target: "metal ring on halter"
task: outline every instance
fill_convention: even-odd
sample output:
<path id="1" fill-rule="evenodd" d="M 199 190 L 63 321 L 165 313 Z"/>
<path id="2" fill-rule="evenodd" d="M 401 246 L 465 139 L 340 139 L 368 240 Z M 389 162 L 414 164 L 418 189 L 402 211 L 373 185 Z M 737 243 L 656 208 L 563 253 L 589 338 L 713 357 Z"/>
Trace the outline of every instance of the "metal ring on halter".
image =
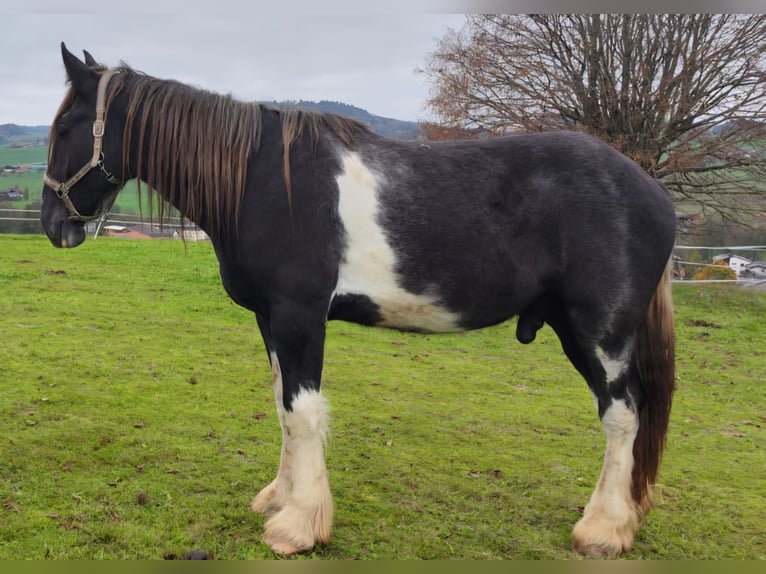
<path id="1" fill-rule="evenodd" d="M 119 187 L 121 187 L 125 182 L 115 176 L 105 168 L 104 161 L 104 155 L 101 151 L 100 156 L 97 164 L 106 177 L 107 181 L 108 182 Z"/>

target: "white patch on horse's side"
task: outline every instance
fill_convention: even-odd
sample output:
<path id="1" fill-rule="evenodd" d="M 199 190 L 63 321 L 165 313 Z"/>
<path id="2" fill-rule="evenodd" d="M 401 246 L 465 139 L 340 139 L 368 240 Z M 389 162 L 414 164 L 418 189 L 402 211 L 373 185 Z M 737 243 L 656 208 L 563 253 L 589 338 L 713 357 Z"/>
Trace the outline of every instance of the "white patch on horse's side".
<path id="1" fill-rule="evenodd" d="M 627 369 L 629 365 L 629 354 L 631 346 L 627 344 L 625 352 L 621 355 L 615 358 L 608 356 L 600 346 L 595 346 L 595 353 L 605 372 L 607 386 L 619 378 Z"/>
<path id="2" fill-rule="evenodd" d="M 378 305 L 383 320 L 380 326 L 436 332 L 452 332 L 461 330 L 458 324 L 459 316 L 438 305 L 436 297 L 408 292 L 398 284 L 396 273 L 396 256 L 379 222 L 379 201 L 380 177 L 366 166 L 357 153 L 348 153 L 342 157 L 343 172 L 337 178 L 339 190 L 339 213 L 346 232 L 346 243 L 335 293 L 365 295 Z"/>
<path id="3" fill-rule="evenodd" d="M 623 400 L 614 400 L 606 410 L 602 419 L 602 427 L 606 436 L 606 447 L 604 461 L 600 477 L 582 518 L 575 527 L 573 534 L 576 547 L 583 549 L 591 547 L 604 548 L 603 554 L 614 555 L 631 547 L 633 537 L 639 526 L 639 513 L 631 494 L 633 460 L 633 446 L 638 430 L 638 417 Z"/>
<path id="4" fill-rule="evenodd" d="M 283 477 L 281 464 L 279 480 L 285 480 L 289 489 L 287 499 L 279 510 L 265 524 L 264 539 L 275 551 L 289 554 L 310 548 L 317 542 L 329 542 L 332 530 L 333 504 L 324 457 L 324 449 L 328 432 L 328 403 L 319 391 L 303 389 L 293 400 L 289 411 L 283 411 L 283 457 L 289 456 L 290 464 Z"/>

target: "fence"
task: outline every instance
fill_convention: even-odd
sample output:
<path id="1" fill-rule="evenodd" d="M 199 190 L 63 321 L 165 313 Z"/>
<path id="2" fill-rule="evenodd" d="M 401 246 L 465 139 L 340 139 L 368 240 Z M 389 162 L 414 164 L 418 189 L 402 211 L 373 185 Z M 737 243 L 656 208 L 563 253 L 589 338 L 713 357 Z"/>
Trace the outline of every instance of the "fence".
<path id="1" fill-rule="evenodd" d="M 766 265 L 764 251 L 766 251 L 766 245 L 697 246 L 675 245 L 673 261 L 676 278 L 673 281 L 686 284 L 735 283 L 743 287 L 766 290 Z M 687 273 L 690 278 L 678 278 L 676 273 L 680 270 L 687 270 L 722 269 L 722 263 L 715 264 L 716 259 L 722 260 L 725 264 L 724 269 L 730 269 L 737 279 L 706 278 L 702 279 L 693 279 L 694 275 Z"/>
<path id="2" fill-rule="evenodd" d="M 167 217 L 159 224 L 149 221 L 138 215 L 115 213 L 109 216 L 105 221 L 97 221 L 86 223 L 86 231 L 95 238 L 99 236 L 107 226 L 118 225 L 136 229 L 152 236 L 169 236 L 171 232 L 183 228 L 185 232 L 193 234 L 200 232 L 198 227 L 187 220 L 183 220 L 178 217 Z M 11 225 L 2 226 L 1 232 L 14 233 L 12 232 L 29 233 L 33 232 L 31 224 L 33 222 L 37 224 L 35 228 L 39 234 L 43 232 L 39 224 L 40 216 L 40 209 L 0 208 L 0 221 L 19 223 L 18 230 L 14 230 Z"/>
<path id="3" fill-rule="evenodd" d="M 674 269 L 703 269 L 707 267 L 721 268 L 713 263 L 714 254 L 731 254 L 751 261 L 766 260 L 766 245 L 704 246 L 675 245 L 674 250 Z M 198 229 L 193 223 L 176 218 L 168 218 L 159 226 L 144 220 L 141 216 L 117 213 L 111 215 L 107 221 L 109 225 L 119 225 L 131 228 L 147 229 L 147 225 L 151 229 L 177 230 L 182 227 L 192 233 L 197 233 Z M 766 290 L 766 266 L 764 266 L 764 276 L 742 277 L 736 269 L 737 279 L 709 279 L 699 280 L 675 277 L 674 283 L 695 284 L 735 283 L 739 286 Z M 39 222 L 40 209 L 32 209 L 0 208 L 0 221 L 19 222 Z M 87 232 L 96 238 L 103 229 L 105 222 L 90 222 Z M 691 259 L 687 254 L 695 254 Z"/>

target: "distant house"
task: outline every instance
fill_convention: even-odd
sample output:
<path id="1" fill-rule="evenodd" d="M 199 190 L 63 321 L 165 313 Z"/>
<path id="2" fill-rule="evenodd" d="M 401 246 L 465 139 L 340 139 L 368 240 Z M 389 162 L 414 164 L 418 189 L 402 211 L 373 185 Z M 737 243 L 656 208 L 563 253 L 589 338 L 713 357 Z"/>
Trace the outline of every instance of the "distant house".
<path id="1" fill-rule="evenodd" d="M 0 191 L 0 201 L 15 201 L 24 199 L 24 194 L 19 188 L 14 187 L 7 190 Z"/>
<path id="2" fill-rule="evenodd" d="M 202 230 L 197 228 L 178 230 L 173 232 L 173 238 L 178 239 L 182 238 L 187 241 L 203 241 L 209 239 L 208 235 Z"/>
<path id="3" fill-rule="evenodd" d="M 723 254 L 713 257 L 713 262 L 716 263 L 723 261 L 736 273 L 737 277 L 741 277 L 748 264 L 752 263 L 752 260 L 735 254 L 727 253 L 728 254 Z"/>
<path id="4" fill-rule="evenodd" d="M 752 261 L 746 265 L 744 270 L 743 275 L 747 277 L 751 277 L 755 279 L 766 279 L 766 262 L 760 261 Z"/>
<path id="5" fill-rule="evenodd" d="M 136 223 L 127 225 L 113 224 L 108 224 L 103 226 L 100 231 L 101 236 L 141 239 L 168 239 L 173 237 L 173 230 L 169 228 L 159 226 L 148 223 Z M 94 221 L 86 224 L 86 231 L 90 234 L 94 233 L 98 227 L 98 223 Z M 119 217 L 118 213 L 115 217 Z"/>
<path id="6" fill-rule="evenodd" d="M 108 225 L 103 227 L 103 234 L 108 237 L 114 237 L 130 239 L 150 239 L 150 236 L 146 234 L 121 225 Z"/>

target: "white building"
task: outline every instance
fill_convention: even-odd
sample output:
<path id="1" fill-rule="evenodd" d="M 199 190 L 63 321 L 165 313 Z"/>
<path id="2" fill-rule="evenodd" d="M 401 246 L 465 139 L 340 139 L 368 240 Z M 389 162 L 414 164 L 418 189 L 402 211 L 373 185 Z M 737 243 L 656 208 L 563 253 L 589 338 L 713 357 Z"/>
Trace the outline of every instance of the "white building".
<path id="1" fill-rule="evenodd" d="M 196 227 L 194 228 L 187 228 L 182 230 L 175 230 L 173 233 L 173 238 L 178 239 L 183 239 L 187 241 L 203 241 L 209 239 L 208 235 L 202 230 Z"/>
<path id="2" fill-rule="evenodd" d="M 720 261 L 725 261 L 728 266 L 735 272 L 738 278 L 741 276 L 746 269 L 748 264 L 752 263 L 752 260 L 738 255 L 727 253 L 728 254 L 723 254 L 713 257 L 713 262 L 716 263 Z"/>
<path id="3" fill-rule="evenodd" d="M 766 262 L 760 261 L 754 261 L 746 265 L 746 274 L 750 277 L 757 279 L 766 279 Z"/>

